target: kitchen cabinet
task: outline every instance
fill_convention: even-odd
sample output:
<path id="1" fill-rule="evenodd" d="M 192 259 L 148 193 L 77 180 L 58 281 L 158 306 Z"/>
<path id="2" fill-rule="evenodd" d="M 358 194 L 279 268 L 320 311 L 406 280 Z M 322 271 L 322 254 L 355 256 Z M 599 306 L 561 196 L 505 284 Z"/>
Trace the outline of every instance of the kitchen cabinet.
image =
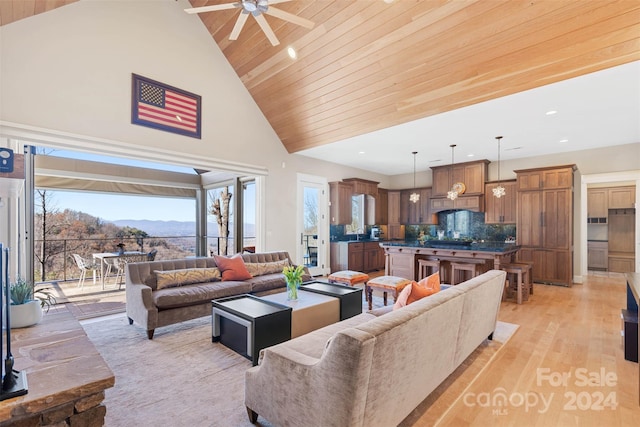
<path id="1" fill-rule="evenodd" d="M 352 219 L 351 213 L 352 211 L 352 185 L 342 182 L 329 182 L 330 192 L 330 220 L 331 224 L 338 225 L 350 224 Z"/>
<path id="2" fill-rule="evenodd" d="M 360 242 L 356 241 L 348 242 L 335 242 L 331 244 L 331 271 L 351 270 L 356 271 L 367 272 L 384 269 L 384 250 L 380 247 L 379 242 L 375 241 Z"/>
<path id="3" fill-rule="evenodd" d="M 588 188 L 587 191 L 587 218 L 606 218 L 608 215 L 608 188 Z"/>
<path id="4" fill-rule="evenodd" d="M 608 188 L 608 209 L 616 209 L 635 208 L 635 196 L 636 190 L 635 186 L 624 186 L 620 187 L 614 187 Z"/>
<path id="5" fill-rule="evenodd" d="M 608 270 L 608 241 L 588 241 L 587 245 L 588 247 L 588 269 L 593 270 Z"/>
<path id="6" fill-rule="evenodd" d="M 388 224 L 393 225 L 401 225 L 401 215 L 400 211 L 401 201 L 401 191 L 388 191 Z"/>
<path id="7" fill-rule="evenodd" d="M 619 272 L 623 273 L 635 271 L 635 257 L 609 255 L 608 260 L 608 271 L 613 272 Z"/>
<path id="8" fill-rule="evenodd" d="M 375 198 L 378 194 L 378 182 L 366 180 L 358 178 L 347 178 L 342 180 L 342 182 L 352 185 L 352 193 L 356 195 L 362 194 L 369 195 Z"/>
<path id="9" fill-rule="evenodd" d="M 515 224 L 517 219 L 516 216 L 517 196 L 516 187 L 516 181 L 503 181 L 499 182 L 485 183 L 485 224 Z M 493 194 L 493 189 L 501 185 L 505 188 L 505 195 L 497 199 Z"/>
<path id="10" fill-rule="evenodd" d="M 464 195 L 483 195 L 485 182 L 488 175 L 488 160 L 481 160 L 477 161 L 442 166 L 432 167 L 432 175 L 433 179 L 432 192 L 432 197 L 446 197 L 453 183 L 460 182 L 464 184 L 466 188 Z"/>
<path id="11" fill-rule="evenodd" d="M 388 224 L 388 193 L 386 189 L 378 188 L 378 196 L 375 201 L 375 224 Z"/>
<path id="12" fill-rule="evenodd" d="M 560 166 L 556 168 L 545 168 L 516 171 L 517 181 L 517 241 L 521 248 L 517 259 L 534 262 L 533 278 L 537 281 L 571 286 L 573 271 L 573 249 L 572 245 L 573 231 L 573 172 L 576 166 Z"/>
<path id="13" fill-rule="evenodd" d="M 432 189 L 430 188 L 418 188 L 420 189 L 404 190 L 401 193 L 401 222 L 405 224 L 436 224 L 438 219 L 433 217 L 430 204 Z M 410 195 L 414 192 L 420 195 L 418 202 L 414 203 L 410 201 Z"/>
<path id="14" fill-rule="evenodd" d="M 573 184 L 573 172 L 575 169 L 575 165 L 568 165 L 564 166 L 558 166 L 543 168 L 515 171 L 517 174 L 517 187 L 518 191 L 526 191 L 543 189 L 572 188 Z"/>
<path id="15" fill-rule="evenodd" d="M 462 209 L 477 212 L 484 212 L 484 195 L 476 195 L 474 196 L 460 196 L 454 200 L 451 200 L 447 198 L 433 198 L 430 200 L 431 208 L 431 214 L 446 210 L 457 209 Z"/>

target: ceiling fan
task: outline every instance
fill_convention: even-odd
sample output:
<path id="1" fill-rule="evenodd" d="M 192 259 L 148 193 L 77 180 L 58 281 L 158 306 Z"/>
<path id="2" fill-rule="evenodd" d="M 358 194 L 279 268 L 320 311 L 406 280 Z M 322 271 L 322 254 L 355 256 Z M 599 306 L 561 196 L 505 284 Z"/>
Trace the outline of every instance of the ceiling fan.
<path id="1" fill-rule="evenodd" d="M 314 26 L 313 22 L 276 8 L 270 5 L 291 1 L 292 0 L 244 0 L 234 3 L 227 3 L 215 5 L 198 7 L 185 9 L 185 12 L 191 14 L 237 8 L 242 10 L 229 37 L 230 40 L 237 40 L 240 33 L 249 15 L 253 15 L 259 25 L 273 46 L 279 45 L 279 41 L 275 34 L 266 20 L 263 14 L 267 14 L 275 17 L 304 27 L 310 29 Z"/>

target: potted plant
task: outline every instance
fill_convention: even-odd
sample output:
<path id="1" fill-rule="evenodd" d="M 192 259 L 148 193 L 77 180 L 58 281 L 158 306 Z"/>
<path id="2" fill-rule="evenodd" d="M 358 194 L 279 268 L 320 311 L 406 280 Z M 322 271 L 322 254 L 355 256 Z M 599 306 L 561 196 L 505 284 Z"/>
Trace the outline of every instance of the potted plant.
<path id="1" fill-rule="evenodd" d="M 304 268 L 301 264 L 296 267 L 292 266 L 288 266 L 283 269 L 283 273 L 285 277 L 287 285 L 287 300 L 298 300 L 298 288 L 302 282 L 302 276 L 304 272 Z"/>
<path id="2" fill-rule="evenodd" d="M 35 325 L 42 319 L 43 309 L 49 310 L 50 306 L 56 303 L 55 297 L 50 291 L 51 288 L 36 288 L 22 278 L 18 278 L 15 282 L 10 285 L 11 303 L 10 309 L 11 325 L 12 328 L 20 328 Z"/>

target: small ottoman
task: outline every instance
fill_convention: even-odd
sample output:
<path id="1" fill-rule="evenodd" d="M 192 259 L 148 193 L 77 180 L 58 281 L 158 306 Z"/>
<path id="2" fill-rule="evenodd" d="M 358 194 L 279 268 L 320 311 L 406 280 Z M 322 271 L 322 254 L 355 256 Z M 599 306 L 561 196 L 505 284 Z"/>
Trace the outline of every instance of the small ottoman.
<path id="1" fill-rule="evenodd" d="M 372 310 L 372 293 L 375 288 L 383 292 L 383 297 L 384 305 L 387 306 L 387 296 L 388 292 L 393 292 L 394 302 L 398 295 L 406 285 L 412 283 L 412 280 L 394 276 L 382 276 L 369 280 L 366 284 L 366 290 L 369 310 Z"/>
<path id="2" fill-rule="evenodd" d="M 365 273 L 349 270 L 342 271 L 338 271 L 333 273 L 328 276 L 328 281 L 331 283 L 339 283 L 350 286 L 354 286 L 361 283 L 366 285 L 366 283 L 369 279 L 369 276 Z M 363 292 L 365 300 L 367 299 L 366 288 Z"/>

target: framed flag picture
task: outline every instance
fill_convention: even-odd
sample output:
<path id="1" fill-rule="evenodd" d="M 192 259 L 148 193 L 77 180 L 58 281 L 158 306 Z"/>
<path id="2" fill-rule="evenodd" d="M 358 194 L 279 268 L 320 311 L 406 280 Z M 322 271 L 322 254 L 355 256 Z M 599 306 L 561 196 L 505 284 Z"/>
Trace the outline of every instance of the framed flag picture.
<path id="1" fill-rule="evenodd" d="M 201 96 L 134 74 L 132 74 L 132 124 L 140 125 L 196 138 L 201 139 Z"/>

